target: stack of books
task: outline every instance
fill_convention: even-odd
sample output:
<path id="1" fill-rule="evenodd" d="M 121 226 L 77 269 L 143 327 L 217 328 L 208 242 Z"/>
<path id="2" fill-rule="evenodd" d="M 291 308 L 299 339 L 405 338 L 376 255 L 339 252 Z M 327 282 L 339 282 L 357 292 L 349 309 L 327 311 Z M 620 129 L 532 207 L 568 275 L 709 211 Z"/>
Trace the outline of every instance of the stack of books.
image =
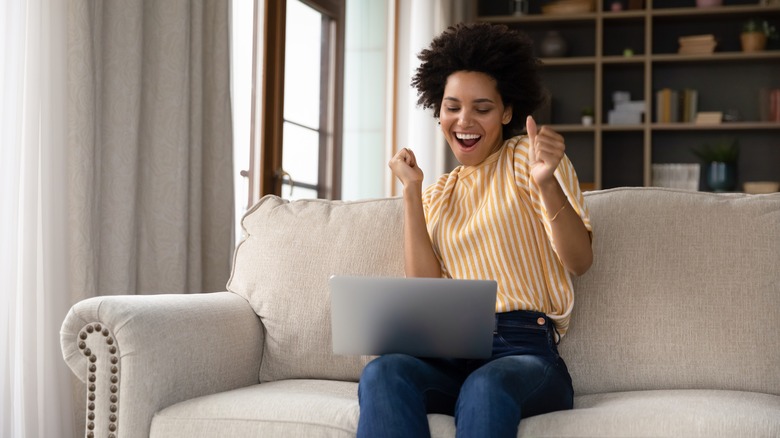
<path id="1" fill-rule="evenodd" d="M 699 35 L 683 36 L 678 39 L 679 45 L 678 54 L 694 55 L 712 54 L 717 44 L 717 42 L 713 34 L 707 34 L 703 35 Z"/>
<path id="2" fill-rule="evenodd" d="M 697 121 L 698 107 L 698 92 L 694 89 L 689 89 L 677 90 L 668 88 L 664 88 L 656 92 L 656 122 L 661 123 L 676 123 L 678 122 L 689 123 Z"/>
<path id="3" fill-rule="evenodd" d="M 720 124 L 722 121 L 723 113 L 719 111 L 713 111 L 709 112 L 699 112 L 696 117 L 695 124 Z"/>

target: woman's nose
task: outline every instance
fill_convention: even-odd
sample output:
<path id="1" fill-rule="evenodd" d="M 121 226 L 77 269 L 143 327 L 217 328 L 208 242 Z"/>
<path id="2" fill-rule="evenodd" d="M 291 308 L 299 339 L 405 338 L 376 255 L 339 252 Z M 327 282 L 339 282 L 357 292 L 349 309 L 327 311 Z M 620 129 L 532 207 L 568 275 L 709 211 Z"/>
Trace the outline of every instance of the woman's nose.
<path id="1" fill-rule="evenodd" d="M 462 111 L 459 116 L 458 118 L 458 122 L 459 126 L 463 127 L 467 127 L 470 125 L 471 121 L 471 116 L 470 112 L 466 111 Z"/>

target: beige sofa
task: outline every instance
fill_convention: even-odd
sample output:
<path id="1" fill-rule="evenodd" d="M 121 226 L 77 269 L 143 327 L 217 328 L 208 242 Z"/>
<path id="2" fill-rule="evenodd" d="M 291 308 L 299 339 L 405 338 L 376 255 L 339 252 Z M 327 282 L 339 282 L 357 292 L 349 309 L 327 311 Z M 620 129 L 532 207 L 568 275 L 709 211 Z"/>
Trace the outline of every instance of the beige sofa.
<path id="1" fill-rule="evenodd" d="M 88 435 L 122 437 L 346 437 L 354 435 L 358 419 L 357 380 L 368 358 L 331 355 L 327 276 L 334 274 L 402 276 L 402 204 L 399 198 L 348 202 L 304 201 L 289 203 L 267 196 L 246 215 L 243 222 L 249 237 L 237 248 L 229 292 L 190 295 L 108 296 L 76 303 L 63 323 L 61 336 L 64 359 L 87 386 Z M 560 347 L 575 382 L 575 409 L 523 419 L 518 436 L 571 436 L 780 437 L 780 195 L 712 194 L 648 188 L 622 188 L 586 193 L 594 230 L 594 264 L 587 274 L 575 279 L 576 301 L 571 327 Z M 454 437 L 454 422 L 450 416 L 430 415 L 432 436 Z"/>

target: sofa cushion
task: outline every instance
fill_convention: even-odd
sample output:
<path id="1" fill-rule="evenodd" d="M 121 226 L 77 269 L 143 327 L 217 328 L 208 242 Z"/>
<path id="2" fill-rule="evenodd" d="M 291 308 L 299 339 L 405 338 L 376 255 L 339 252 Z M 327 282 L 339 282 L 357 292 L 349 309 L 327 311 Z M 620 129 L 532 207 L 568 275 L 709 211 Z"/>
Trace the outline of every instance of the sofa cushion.
<path id="1" fill-rule="evenodd" d="M 174 438 L 179 437 L 193 438 L 204 437 L 355 437 L 359 412 L 356 383 L 319 380 L 287 380 L 270 382 L 184 401 L 158 412 L 153 418 L 150 437 Z"/>
<path id="2" fill-rule="evenodd" d="M 359 407 L 357 395 L 358 383 L 317 380 L 280 380 L 188 400 L 169 407 L 157 413 L 152 422 L 150 438 L 161 438 L 262 437 L 355 437 L 359 415 Z M 452 438 L 456 435 L 453 416 L 437 414 L 428 414 L 431 438 Z"/>
<path id="3" fill-rule="evenodd" d="M 780 431 L 780 397 L 764 394 L 724 391 L 691 390 L 687 391 L 648 391 L 591 395 L 575 397 L 575 409 L 532 417 L 521 421 L 518 437 L 577 437 L 610 436 L 617 437 L 674 436 L 697 437 L 730 436 L 777 436 Z M 158 412 L 153 418 L 150 437 L 191 438 L 222 436 L 354 437 L 359 415 L 356 382 L 345 382 L 306 380 L 286 380 L 266 383 L 184 401 Z M 451 438 L 455 436 L 454 417 L 431 413 L 428 418 L 432 438 Z"/>
<path id="4" fill-rule="evenodd" d="M 562 341 L 560 349 L 572 375 L 576 394 L 585 394 L 648 389 L 724 389 L 780 394 L 780 239 L 780 194 L 763 195 L 721 194 L 654 188 L 622 188 L 585 193 L 594 230 L 594 264 L 586 274 L 574 279 L 575 303 L 570 330 Z"/>
<path id="5" fill-rule="evenodd" d="M 575 397 L 575 410 L 561 411 L 521 420 L 519 436 L 538 437 L 745 437 L 765 437 L 780 436 L 780 397 L 766 394 L 726 391 L 698 390 L 669 390 L 598 394 Z"/>
<path id="6" fill-rule="evenodd" d="M 266 332 L 260 375 L 261 382 L 293 378 L 319 378 L 357 381 L 364 365 L 371 357 L 333 355 L 332 348 L 328 278 L 333 275 L 403 276 L 402 205 L 400 198 L 348 202 L 317 200 L 286 201 L 274 196 L 266 196 L 244 216 L 242 223 L 247 235 L 236 250 L 228 289 L 246 298 L 261 319 Z"/>

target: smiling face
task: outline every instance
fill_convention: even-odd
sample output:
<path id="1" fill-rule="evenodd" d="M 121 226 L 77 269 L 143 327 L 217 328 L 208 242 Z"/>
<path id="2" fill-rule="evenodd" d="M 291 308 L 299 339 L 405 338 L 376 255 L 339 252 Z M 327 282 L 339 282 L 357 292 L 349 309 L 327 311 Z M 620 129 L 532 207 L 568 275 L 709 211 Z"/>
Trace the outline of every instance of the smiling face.
<path id="1" fill-rule="evenodd" d="M 441 128 L 450 147 L 460 164 L 472 166 L 479 164 L 495 151 L 499 149 L 503 142 L 502 133 L 502 125 L 508 123 L 512 116 L 512 108 L 504 106 L 494 79 L 485 73 L 466 71 L 453 72 L 447 79 L 440 114 Z"/>

